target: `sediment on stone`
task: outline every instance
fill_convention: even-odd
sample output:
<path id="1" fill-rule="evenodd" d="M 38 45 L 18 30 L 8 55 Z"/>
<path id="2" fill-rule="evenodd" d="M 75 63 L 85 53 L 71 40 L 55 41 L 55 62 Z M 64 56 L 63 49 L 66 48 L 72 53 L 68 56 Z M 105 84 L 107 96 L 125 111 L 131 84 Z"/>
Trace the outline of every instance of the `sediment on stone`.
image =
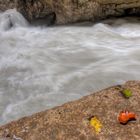
<path id="1" fill-rule="evenodd" d="M 0 137 L 3 138 L 13 139 L 15 137 L 24 140 L 86 140 L 84 139 L 91 140 L 113 140 L 111 139 L 118 140 L 125 140 L 129 139 L 134 140 L 140 140 L 140 134 L 139 132 L 140 128 L 140 117 L 139 119 L 140 113 L 140 81 L 130 81 L 122 85 L 115 86 L 106 89 L 84 97 L 76 101 L 70 102 L 58 107 L 48 110 L 37 113 L 31 116 L 22 118 L 0 127 Z M 130 122 L 126 125 L 123 125 L 118 122 L 118 114 L 124 110 L 128 110 L 136 113 L 138 117 L 135 122 Z M 102 124 L 101 132 L 98 135 L 95 131 L 90 125 L 89 121 L 92 116 L 96 116 Z M 132 93 L 132 97 L 128 99 L 124 98 L 120 92 L 124 89 L 129 89 Z"/>

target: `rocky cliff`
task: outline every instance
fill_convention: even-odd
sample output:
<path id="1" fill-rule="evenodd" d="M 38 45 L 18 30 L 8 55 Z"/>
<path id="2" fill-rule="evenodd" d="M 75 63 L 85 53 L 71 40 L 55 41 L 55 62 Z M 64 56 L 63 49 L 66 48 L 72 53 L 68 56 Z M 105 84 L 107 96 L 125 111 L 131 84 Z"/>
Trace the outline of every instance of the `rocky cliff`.
<path id="1" fill-rule="evenodd" d="M 17 8 L 28 20 L 32 21 L 36 19 L 45 19 L 49 20 L 50 24 L 56 23 L 57 24 L 62 24 L 78 22 L 83 21 L 95 21 L 99 19 L 103 19 L 112 16 L 122 16 L 126 15 L 139 14 L 140 12 L 140 1 L 138 0 L 0 0 L 0 10 L 3 11 L 10 8 Z"/>
<path id="2" fill-rule="evenodd" d="M 62 105 L 62 106 L 58 107 L 45 111 L 35 114 L 29 117 L 25 117 L 23 118 L 0 127 L 0 139 L 3 140 L 129 140 L 127 139 L 134 140 L 140 140 L 140 86 L 140 82 L 136 81 L 130 81 L 123 85 L 117 86 L 112 87 L 90 95 L 82 98 L 82 99 Z M 128 110 L 137 113 L 137 120 L 134 122 L 130 122 L 124 126 L 118 122 L 118 113 L 123 110 Z M 96 116 L 102 124 L 101 133 L 96 133 L 94 128 L 90 125 L 89 121 L 92 116 Z M 132 91 L 132 97 L 128 99 L 124 98 L 121 93 L 122 89 L 128 89 Z"/>

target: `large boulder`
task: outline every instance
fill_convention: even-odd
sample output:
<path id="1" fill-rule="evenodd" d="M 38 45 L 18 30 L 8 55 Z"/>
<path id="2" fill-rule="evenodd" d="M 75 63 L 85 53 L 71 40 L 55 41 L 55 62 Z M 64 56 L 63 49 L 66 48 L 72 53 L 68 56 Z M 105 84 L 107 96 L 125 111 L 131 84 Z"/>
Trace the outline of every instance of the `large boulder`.
<path id="1" fill-rule="evenodd" d="M 82 98 L 80 100 L 74 101 L 52 109 L 38 113 L 28 117 L 23 118 L 0 127 L 0 139 L 5 140 L 64 140 L 129 140 L 127 139 L 134 140 L 140 140 L 140 82 L 136 81 L 130 81 L 123 85 L 114 86 L 96 93 L 90 95 Z M 118 122 L 118 113 L 123 110 L 128 110 L 137 113 L 137 120 L 134 122 L 130 122 L 126 125 L 123 125 Z M 102 124 L 102 128 L 100 133 L 96 134 L 95 130 L 91 127 L 89 121 L 92 116 L 96 116 L 100 120 Z M 132 97 L 128 99 L 124 98 L 120 92 L 125 89 L 129 89 L 132 93 Z"/>
<path id="2" fill-rule="evenodd" d="M 2 11 L 11 8 L 17 8 L 28 20 L 33 21 L 36 19 L 45 19 L 49 20 L 50 24 L 56 23 L 57 24 L 62 24 L 78 22 L 83 21 L 95 21 L 112 16 L 122 16 L 126 15 L 139 14 L 140 12 L 140 1 L 138 0 L 0 0 L 0 8 Z"/>

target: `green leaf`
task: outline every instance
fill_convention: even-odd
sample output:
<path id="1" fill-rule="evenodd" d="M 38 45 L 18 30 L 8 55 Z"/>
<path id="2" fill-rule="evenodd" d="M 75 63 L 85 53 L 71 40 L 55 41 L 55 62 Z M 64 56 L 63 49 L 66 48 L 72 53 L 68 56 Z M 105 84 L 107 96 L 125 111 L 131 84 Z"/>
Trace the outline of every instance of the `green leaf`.
<path id="1" fill-rule="evenodd" d="M 122 93 L 124 96 L 124 97 L 128 98 L 132 96 L 132 91 L 128 89 L 124 89 L 122 92 Z"/>

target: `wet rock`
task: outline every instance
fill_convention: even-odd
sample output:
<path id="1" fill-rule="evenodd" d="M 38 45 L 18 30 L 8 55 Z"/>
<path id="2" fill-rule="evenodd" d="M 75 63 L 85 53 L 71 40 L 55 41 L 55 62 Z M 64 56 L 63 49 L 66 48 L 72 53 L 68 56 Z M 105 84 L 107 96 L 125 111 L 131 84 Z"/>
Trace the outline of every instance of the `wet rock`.
<path id="1" fill-rule="evenodd" d="M 0 127 L 0 137 L 9 136 L 12 140 L 15 136 L 24 140 L 80 140 L 84 139 L 91 140 L 125 140 L 129 139 L 134 140 L 140 140 L 140 134 L 139 132 L 140 128 L 140 118 L 139 120 L 140 112 L 140 81 L 130 81 L 122 85 L 111 87 L 106 89 L 84 97 L 76 101 L 70 102 L 58 107 L 32 115 L 32 116 L 22 118 Z M 132 111 L 136 113 L 138 117 L 136 122 L 131 122 L 126 125 L 121 125 L 117 119 L 120 111 L 127 110 Z M 97 116 L 100 121 L 101 121 L 102 125 L 101 132 L 97 135 L 95 131 L 90 125 L 89 121 L 92 116 Z M 131 90 L 133 94 L 132 98 L 127 99 L 122 96 L 121 91 L 126 88 Z"/>
<path id="2" fill-rule="evenodd" d="M 97 21 L 97 20 L 106 18 L 112 16 L 117 16 L 134 15 L 139 15 L 140 13 L 140 1 L 138 0 L 58 0 L 60 1 L 52 0 L 0 0 L 0 8 L 2 11 L 11 8 L 17 8 L 27 19 L 31 21 L 39 19 L 39 20 L 42 19 L 46 20 L 50 24 L 56 23 L 57 24 L 62 24 L 78 22 L 83 21 Z"/>

